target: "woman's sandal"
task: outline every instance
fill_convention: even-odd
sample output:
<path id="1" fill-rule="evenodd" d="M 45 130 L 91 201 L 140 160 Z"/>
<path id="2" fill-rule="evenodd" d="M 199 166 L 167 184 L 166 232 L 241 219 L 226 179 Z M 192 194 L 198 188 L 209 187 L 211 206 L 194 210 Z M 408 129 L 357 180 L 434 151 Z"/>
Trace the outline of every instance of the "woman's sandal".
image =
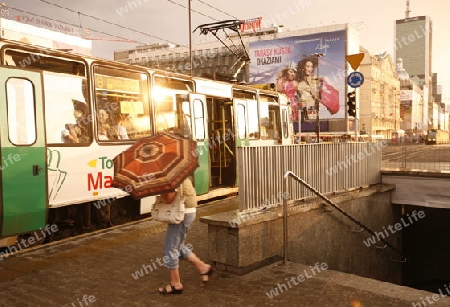
<path id="1" fill-rule="evenodd" d="M 205 273 L 202 273 L 200 274 L 202 282 L 205 283 L 207 283 L 209 281 L 209 277 L 212 275 L 213 271 L 213 267 L 211 266 L 209 270 Z M 207 277 L 205 280 L 205 276 Z"/>
<path id="2" fill-rule="evenodd" d="M 176 289 L 173 285 L 169 283 L 168 285 L 162 288 L 160 288 L 159 287 L 158 292 L 163 295 L 174 294 L 182 294 L 183 290 L 183 288 L 181 289 Z M 167 291 L 167 286 L 171 286 L 170 287 L 170 291 Z"/>

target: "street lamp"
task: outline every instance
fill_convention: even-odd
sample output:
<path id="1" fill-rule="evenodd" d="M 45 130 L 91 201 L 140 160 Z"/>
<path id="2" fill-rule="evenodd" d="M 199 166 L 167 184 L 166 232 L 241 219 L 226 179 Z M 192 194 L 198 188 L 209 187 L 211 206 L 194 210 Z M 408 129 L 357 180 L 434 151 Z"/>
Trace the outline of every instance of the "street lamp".
<path id="1" fill-rule="evenodd" d="M 321 99 L 321 82 L 319 72 L 319 58 L 325 56 L 325 54 L 321 53 L 315 53 L 310 55 L 313 56 L 317 57 L 317 78 L 318 82 L 316 92 L 317 94 L 315 98 L 316 119 L 316 135 L 317 143 L 321 142 L 320 141 L 320 127 L 319 108 L 319 103 Z"/>

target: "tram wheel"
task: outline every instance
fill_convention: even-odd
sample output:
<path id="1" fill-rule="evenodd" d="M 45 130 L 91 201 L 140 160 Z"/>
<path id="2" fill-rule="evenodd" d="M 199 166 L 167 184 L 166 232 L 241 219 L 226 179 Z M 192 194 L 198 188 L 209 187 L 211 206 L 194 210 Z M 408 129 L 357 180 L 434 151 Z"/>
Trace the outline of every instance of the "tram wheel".
<path id="1" fill-rule="evenodd" d="M 113 226 L 124 224 L 132 221 L 134 217 L 135 213 L 135 207 L 133 203 L 130 198 L 125 197 L 115 200 L 111 205 L 109 219 L 109 223 Z"/>

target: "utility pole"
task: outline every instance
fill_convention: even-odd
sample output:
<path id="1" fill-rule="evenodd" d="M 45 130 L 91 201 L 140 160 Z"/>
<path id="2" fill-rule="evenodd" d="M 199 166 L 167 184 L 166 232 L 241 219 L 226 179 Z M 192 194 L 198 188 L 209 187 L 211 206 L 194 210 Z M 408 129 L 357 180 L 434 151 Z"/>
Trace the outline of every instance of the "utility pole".
<path id="1" fill-rule="evenodd" d="M 410 6 L 409 8 L 410 1 L 408 0 L 406 2 L 405 20 L 406 19 L 409 19 L 409 13 L 411 12 L 410 10 Z"/>
<path id="2" fill-rule="evenodd" d="M 190 76 L 192 76 L 192 72 L 193 66 L 192 68 L 193 63 L 192 54 L 192 42 L 191 17 L 191 1 L 193 0 L 188 0 L 188 7 L 189 25 L 188 29 L 189 33 L 189 53 L 190 69 L 189 67 L 190 72 Z"/>
<path id="3" fill-rule="evenodd" d="M 321 142 L 320 141 L 320 124 L 319 109 L 320 105 L 319 105 L 321 98 L 321 89 L 322 83 L 320 79 L 319 70 L 319 58 L 325 56 L 325 54 L 321 53 L 315 53 L 310 56 L 314 56 L 317 57 L 317 84 L 315 101 L 316 117 L 316 135 L 317 143 Z"/>

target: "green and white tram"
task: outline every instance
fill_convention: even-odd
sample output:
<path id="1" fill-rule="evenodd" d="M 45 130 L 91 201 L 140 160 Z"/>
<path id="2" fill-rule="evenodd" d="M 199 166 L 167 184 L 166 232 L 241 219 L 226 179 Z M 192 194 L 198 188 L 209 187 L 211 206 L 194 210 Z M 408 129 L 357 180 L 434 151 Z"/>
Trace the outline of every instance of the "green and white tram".
<path id="1" fill-rule="evenodd" d="M 29 236 L 38 231 L 43 235 L 47 225 L 58 225 L 58 232 L 50 234 L 56 239 L 84 231 L 129 221 L 149 212 L 155 198 L 149 197 L 137 201 L 121 190 L 111 187 L 113 176 L 113 158 L 128 147 L 137 139 L 155 134 L 161 130 L 174 130 L 197 141 L 199 166 L 193 177 L 199 201 L 237 192 L 236 147 L 292 143 L 292 133 L 287 99 L 278 93 L 161 71 L 37 47 L 17 42 L 2 40 L 0 44 L 0 78 L 3 89 L 0 93 L 0 152 L 1 156 L 0 179 L 0 247 L 16 244 L 18 236 Z"/>

